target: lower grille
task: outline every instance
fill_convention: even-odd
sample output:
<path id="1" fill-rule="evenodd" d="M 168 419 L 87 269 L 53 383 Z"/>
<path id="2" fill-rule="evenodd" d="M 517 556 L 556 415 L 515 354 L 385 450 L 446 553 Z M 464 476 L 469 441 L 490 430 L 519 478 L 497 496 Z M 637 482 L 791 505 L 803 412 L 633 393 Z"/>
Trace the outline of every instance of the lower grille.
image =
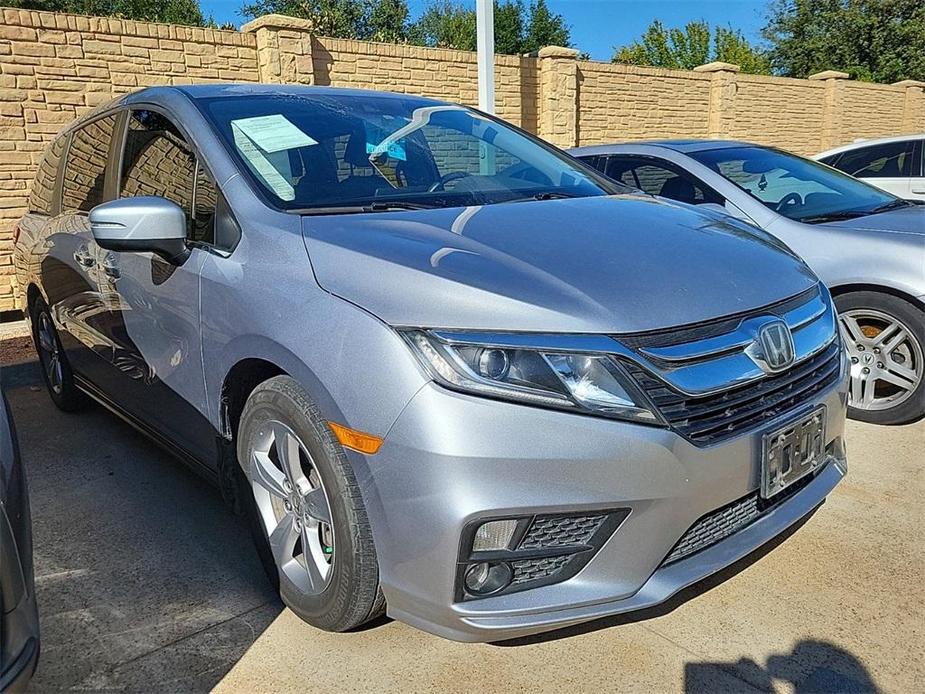
<path id="1" fill-rule="evenodd" d="M 836 340 L 819 353 L 779 374 L 764 377 L 754 382 L 711 395 L 695 397 L 682 394 L 635 364 L 625 363 L 626 368 L 650 397 L 672 428 L 693 442 L 700 444 L 712 444 L 751 430 L 805 402 L 818 393 L 834 385 L 838 380 L 840 361 L 840 341 Z"/>
<path id="2" fill-rule="evenodd" d="M 743 529 L 755 521 L 772 508 L 785 500 L 810 483 L 814 475 L 808 475 L 787 488 L 770 501 L 763 501 L 757 491 L 701 518 L 684 534 L 664 561 L 662 565 L 668 565 L 709 547 Z"/>
<path id="3" fill-rule="evenodd" d="M 520 584 L 549 578 L 557 573 L 573 558 L 570 554 L 565 556 L 537 558 L 516 561 L 512 563 L 512 567 L 514 575 L 513 584 Z"/>
<path id="4" fill-rule="evenodd" d="M 586 516 L 537 516 L 517 548 L 521 550 L 572 545 L 585 545 L 599 528 L 606 518 L 606 513 Z"/>

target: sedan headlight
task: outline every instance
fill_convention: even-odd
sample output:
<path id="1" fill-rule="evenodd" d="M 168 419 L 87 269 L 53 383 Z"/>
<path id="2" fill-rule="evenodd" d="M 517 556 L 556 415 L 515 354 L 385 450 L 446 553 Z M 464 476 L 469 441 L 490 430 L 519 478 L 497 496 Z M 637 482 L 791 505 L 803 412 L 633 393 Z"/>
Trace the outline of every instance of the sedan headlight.
<path id="1" fill-rule="evenodd" d="M 612 356 L 605 354 L 575 352 L 550 348 L 511 347 L 502 340 L 475 344 L 463 335 L 442 332 L 438 335 L 431 331 L 408 330 L 401 333 L 424 365 L 438 382 L 449 388 L 491 397 L 615 418 L 658 424 L 662 421 Z"/>

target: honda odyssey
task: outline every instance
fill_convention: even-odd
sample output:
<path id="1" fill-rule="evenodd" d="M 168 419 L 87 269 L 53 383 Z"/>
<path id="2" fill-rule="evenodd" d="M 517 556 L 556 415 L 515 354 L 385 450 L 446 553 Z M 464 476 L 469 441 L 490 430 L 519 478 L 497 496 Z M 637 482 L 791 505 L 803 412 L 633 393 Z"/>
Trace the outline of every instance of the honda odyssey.
<path id="1" fill-rule="evenodd" d="M 846 360 L 829 292 L 808 267 L 777 240 L 751 225 L 635 192 L 496 118 L 456 105 L 405 95 L 310 87 L 204 85 L 145 89 L 112 102 L 70 126 L 51 143 L 31 190 L 30 210 L 19 223 L 15 265 L 48 390 L 57 406 L 72 411 L 89 395 L 216 481 L 229 502 L 249 519 L 258 549 L 287 606 L 322 630 L 347 631 L 383 613 L 453 640 L 495 641 L 654 605 L 755 550 L 814 510 L 845 474 Z"/>

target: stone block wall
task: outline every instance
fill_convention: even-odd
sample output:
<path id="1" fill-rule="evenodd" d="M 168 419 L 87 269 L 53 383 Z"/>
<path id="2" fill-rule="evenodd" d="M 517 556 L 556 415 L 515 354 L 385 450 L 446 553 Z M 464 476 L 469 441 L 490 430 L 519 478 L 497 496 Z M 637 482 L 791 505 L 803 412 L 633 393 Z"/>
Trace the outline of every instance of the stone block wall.
<path id="1" fill-rule="evenodd" d="M 17 308 L 11 255 L 14 222 L 27 210 L 30 186 L 46 145 L 61 127 L 117 95 L 147 86 L 207 82 L 270 82 L 358 87 L 423 95 L 471 105 L 477 105 L 477 56 L 470 52 L 317 37 L 309 21 L 273 15 L 258 18 L 235 32 L 0 8 L 0 270 L 0 313 Z M 850 82 L 843 73 L 825 72 L 806 80 L 741 75 L 735 65 L 715 63 L 687 72 L 579 61 L 574 50 L 548 46 L 533 56 L 496 56 L 496 114 L 562 147 L 633 139 L 731 137 L 772 144 L 807 155 L 857 138 L 925 131 L 925 83 L 908 81 L 889 86 Z"/>

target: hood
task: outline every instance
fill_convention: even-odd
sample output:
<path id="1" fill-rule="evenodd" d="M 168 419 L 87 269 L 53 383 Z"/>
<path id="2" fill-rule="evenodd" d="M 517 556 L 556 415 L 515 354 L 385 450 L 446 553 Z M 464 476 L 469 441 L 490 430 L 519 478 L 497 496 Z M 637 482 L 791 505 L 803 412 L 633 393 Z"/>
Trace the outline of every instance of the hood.
<path id="1" fill-rule="evenodd" d="M 877 231 L 912 234 L 925 236 L 925 205 L 916 205 L 897 209 L 877 214 L 836 222 L 830 222 L 819 226 L 833 227 L 867 231 Z"/>
<path id="2" fill-rule="evenodd" d="M 796 294 L 818 281 L 806 266 L 767 237 L 758 237 L 752 228 L 734 220 L 640 195 L 628 195 L 498 204 L 480 207 L 303 217 L 303 234 L 317 280 L 324 289 L 364 308 L 391 325 L 465 329 L 597 333 L 637 332 L 686 324 L 754 309 Z"/>

